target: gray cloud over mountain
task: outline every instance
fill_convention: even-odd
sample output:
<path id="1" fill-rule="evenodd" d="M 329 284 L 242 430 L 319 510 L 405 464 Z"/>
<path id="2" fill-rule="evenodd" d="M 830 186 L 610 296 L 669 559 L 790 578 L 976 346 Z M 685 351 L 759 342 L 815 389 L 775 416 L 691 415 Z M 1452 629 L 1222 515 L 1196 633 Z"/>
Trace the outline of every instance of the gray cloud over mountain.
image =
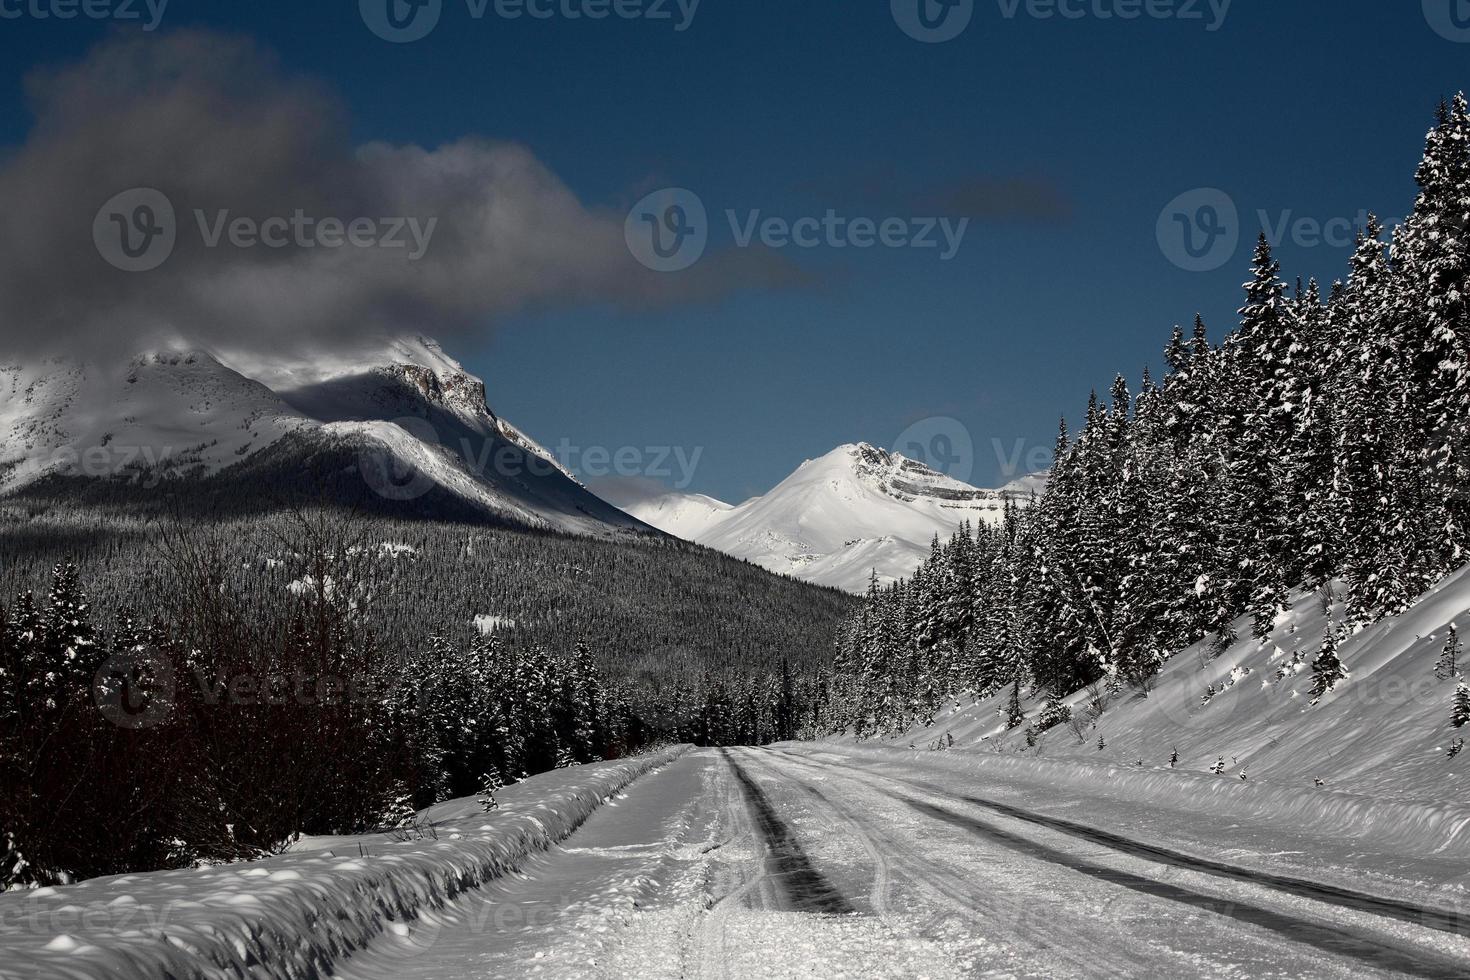
<path id="1" fill-rule="evenodd" d="M 781 258 L 758 251 L 716 253 L 679 275 L 659 275 L 635 263 L 623 240 L 624 213 L 616 208 L 588 206 L 522 145 L 469 138 L 434 148 L 380 143 L 353 145 L 346 109 L 324 86 L 284 71 L 272 56 L 248 40 L 201 32 L 180 32 L 168 37 L 110 39 L 78 63 L 29 77 L 26 91 L 37 121 L 26 141 L 0 158 L 0 341 L 7 352 L 131 350 L 174 339 L 232 346 L 331 345 L 381 333 L 422 332 L 451 342 L 515 310 L 594 303 L 640 308 L 713 300 L 738 289 L 799 285 L 804 277 Z M 105 202 L 133 188 L 154 188 L 173 207 L 175 242 L 163 263 L 148 271 L 122 271 L 106 261 L 93 236 L 128 233 L 136 246 L 164 217 L 127 204 L 114 215 L 98 214 Z M 332 247 L 331 220 L 361 230 L 360 243 Z M 392 233 L 403 246 L 385 247 Z"/>

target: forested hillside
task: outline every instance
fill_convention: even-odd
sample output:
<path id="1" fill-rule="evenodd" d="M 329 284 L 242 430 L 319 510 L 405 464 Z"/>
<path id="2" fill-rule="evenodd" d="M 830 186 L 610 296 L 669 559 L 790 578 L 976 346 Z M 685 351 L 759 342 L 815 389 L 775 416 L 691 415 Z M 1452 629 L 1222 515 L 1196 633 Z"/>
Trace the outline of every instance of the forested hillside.
<path id="1" fill-rule="evenodd" d="M 289 554 L 304 547 L 304 529 L 326 523 L 336 543 L 373 552 L 373 599 L 360 612 L 385 647 L 410 650 L 433 634 L 465 642 L 493 622 L 506 646 L 568 654 L 584 643 L 598 652 L 600 664 L 628 682 L 657 684 L 667 678 L 774 669 L 783 658 L 803 668 L 828 659 L 832 626 L 856 601 L 842 593 L 776 577 L 752 565 L 675 539 L 648 537 L 632 542 L 508 529 L 480 523 L 395 519 L 341 509 L 284 510 L 269 514 L 221 518 L 134 516 L 115 508 L 31 500 L 0 504 L 0 597 L 46 586 L 55 563 L 76 561 L 101 613 L 153 605 L 172 573 L 169 557 L 182 536 L 216 551 L 234 587 L 254 604 L 268 608 L 285 596 L 293 580 Z"/>
<path id="2" fill-rule="evenodd" d="M 1421 192 L 1409 218 L 1386 238 L 1376 219 L 1361 230 L 1346 278 L 1325 288 L 1315 281 L 1287 283 L 1264 235 L 1256 251 L 1238 328 L 1214 344 L 1200 318 L 1189 333 L 1177 327 L 1166 351 L 1168 373 L 1158 381 L 1145 372 L 1135 392 L 1120 375 L 1106 399 L 1095 394 L 1075 438 L 1063 423 L 1048 487 L 1032 508 L 1011 510 L 1001 527 L 964 528 L 908 581 L 872 591 L 841 632 L 825 727 L 891 732 L 928 719 L 948 695 L 1037 687 L 1057 698 L 1095 681 L 1147 688 L 1169 654 L 1209 637 L 1218 651 L 1235 639 L 1231 620 L 1249 614 L 1257 637 L 1267 636 L 1294 588 L 1342 581 L 1344 608 L 1315 659 L 1319 690 L 1329 690 L 1342 673 L 1333 649 L 1354 628 L 1397 612 L 1465 561 L 1470 537 L 1470 181 L 1470 106 L 1463 95 L 1441 108 L 1416 177 Z"/>
<path id="3" fill-rule="evenodd" d="M 668 740 L 727 745 L 766 742 L 796 734 L 796 705 L 815 700 L 807 679 L 828 654 L 832 630 L 852 598 L 786 579 L 698 547 L 663 538 L 617 542 L 465 524 L 384 519 L 330 508 L 206 522 L 125 517 L 98 508 L 31 501 L 7 505 L 0 533 L 0 585 L 12 599 L 0 606 L 0 885 L 53 883 L 88 876 L 257 856 L 281 848 L 299 833 L 354 833 L 385 827 L 412 834 L 415 809 L 463 796 L 557 766 L 622 756 Z"/>

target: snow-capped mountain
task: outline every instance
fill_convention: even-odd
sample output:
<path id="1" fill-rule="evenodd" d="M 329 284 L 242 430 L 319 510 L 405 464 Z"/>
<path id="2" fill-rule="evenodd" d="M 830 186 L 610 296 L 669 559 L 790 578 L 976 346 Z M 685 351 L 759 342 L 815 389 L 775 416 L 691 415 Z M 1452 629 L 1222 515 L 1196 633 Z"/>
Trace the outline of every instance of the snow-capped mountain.
<path id="1" fill-rule="evenodd" d="M 843 445 L 822 457 L 803 463 L 793 474 L 768 493 L 735 506 L 704 496 L 680 493 L 634 481 L 599 483 L 594 490 L 638 519 L 672 534 L 753 562 L 772 571 L 853 592 L 864 591 L 874 570 L 883 582 L 909 575 L 929 552 L 933 536 L 949 537 L 962 521 L 997 523 L 1001 519 L 1006 498 L 1025 500 L 1025 489 L 985 490 L 959 482 L 907 457 L 865 444 Z"/>
<path id="2" fill-rule="evenodd" d="M 224 351 L 182 350 L 147 353 L 119 366 L 55 360 L 33 365 L 0 365 L 0 494 L 15 492 L 52 476 L 123 477 L 148 485 L 163 480 L 242 477 L 267 482 L 304 472 L 308 459 L 340 475 L 353 469 L 357 489 L 385 504 L 432 510 L 439 503 L 524 525 L 580 533 L 652 530 L 591 494 L 542 447 L 487 407 L 485 386 L 431 340 L 413 337 L 348 354 L 268 357 Z"/>
<path id="3" fill-rule="evenodd" d="M 638 478 L 613 478 L 592 483 L 591 488 L 598 496 L 648 524 L 683 540 L 698 542 L 713 524 L 736 509 L 735 506 L 705 495 L 688 493 L 668 489 L 655 481 Z"/>

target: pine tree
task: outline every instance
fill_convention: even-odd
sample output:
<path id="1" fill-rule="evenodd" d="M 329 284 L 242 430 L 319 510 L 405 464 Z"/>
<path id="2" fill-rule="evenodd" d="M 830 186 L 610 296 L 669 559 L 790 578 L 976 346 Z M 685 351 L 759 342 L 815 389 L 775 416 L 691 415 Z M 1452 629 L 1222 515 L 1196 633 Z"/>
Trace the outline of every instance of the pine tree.
<path id="1" fill-rule="evenodd" d="M 1013 683 L 1006 711 L 1006 730 L 1012 730 L 1024 724 L 1025 716 L 1021 700 L 1021 684 L 1018 677 Z"/>
<path id="2" fill-rule="evenodd" d="M 1463 727 L 1470 722 L 1470 686 L 1462 681 L 1457 686 L 1453 703 L 1452 716 L 1452 724 L 1457 728 Z"/>
<path id="3" fill-rule="evenodd" d="M 1458 676 L 1458 662 L 1461 649 L 1461 645 L 1455 624 L 1449 624 L 1449 634 L 1442 649 L 1442 653 L 1435 672 L 1437 679 L 1446 680 Z"/>
<path id="4" fill-rule="evenodd" d="M 1325 630 L 1323 643 L 1312 665 L 1313 678 L 1312 698 L 1314 702 L 1329 692 L 1346 677 L 1346 672 L 1337 654 L 1337 638 L 1333 627 L 1330 623 Z"/>
<path id="5" fill-rule="evenodd" d="M 478 802 L 484 812 L 490 812 L 499 809 L 497 794 L 504 786 L 498 769 L 492 766 L 482 778 Z"/>
<path id="6" fill-rule="evenodd" d="M 1410 572 L 1418 592 L 1462 560 L 1467 502 L 1459 491 L 1470 477 L 1470 462 L 1465 457 L 1467 428 L 1470 424 L 1470 372 L 1467 368 L 1467 341 L 1470 337 L 1470 298 L 1463 287 L 1467 273 L 1466 210 L 1470 203 L 1470 152 L 1464 96 L 1458 96 L 1452 105 L 1441 105 L 1437 124 L 1428 137 L 1423 160 L 1416 177 L 1421 192 L 1413 212 L 1396 234 L 1392 261 L 1402 280 L 1390 312 L 1408 358 L 1404 388 L 1407 448 L 1418 468 L 1407 502 L 1420 510 L 1400 516 L 1410 520 L 1419 556 Z"/>
<path id="7" fill-rule="evenodd" d="M 413 795 L 400 780 L 399 781 L 394 783 L 384 807 L 381 822 L 382 826 L 394 830 L 405 831 L 413 828 L 417 820 L 417 812 L 413 804 Z"/>
<path id="8" fill-rule="evenodd" d="M 1070 434 L 1064 420 L 1046 492 L 1019 513 L 1008 505 L 1001 523 L 939 543 L 913 578 L 870 596 L 851 632 L 846 680 L 834 675 L 830 689 L 862 690 L 861 708 L 847 713 L 872 730 L 888 730 L 915 717 L 936 688 L 988 696 L 1021 678 L 1059 694 L 1098 681 L 1146 680 L 1169 653 L 1213 636 L 1216 653 L 1235 638 L 1234 620 L 1247 612 L 1257 637 L 1272 634 L 1291 589 L 1341 580 L 1350 623 L 1357 626 L 1400 611 L 1470 554 L 1470 295 L 1470 104 L 1462 95 L 1442 108 L 1416 177 L 1421 192 L 1412 215 L 1388 237 L 1375 216 L 1361 229 L 1346 278 L 1325 291 L 1312 279 L 1289 291 L 1268 240 L 1258 243 L 1238 329 L 1213 345 L 1199 316 L 1191 339 L 1176 327 L 1163 354 L 1170 373 L 1157 386 L 1146 371 L 1135 398 L 1120 376 L 1106 399 L 1092 393 L 1083 424 Z M 1333 632 L 1312 662 L 1314 699 L 1323 696 L 1347 676 Z M 1458 677 L 1458 639 L 1452 631 L 1436 671 L 1443 678 Z M 1306 663 L 1301 652 L 1276 670 L 1282 680 Z"/>
<path id="9" fill-rule="evenodd" d="M 0 891 L 10 890 L 29 887 L 39 883 L 34 870 L 22 852 L 12 832 L 5 831 L 3 847 L 0 847 Z"/>

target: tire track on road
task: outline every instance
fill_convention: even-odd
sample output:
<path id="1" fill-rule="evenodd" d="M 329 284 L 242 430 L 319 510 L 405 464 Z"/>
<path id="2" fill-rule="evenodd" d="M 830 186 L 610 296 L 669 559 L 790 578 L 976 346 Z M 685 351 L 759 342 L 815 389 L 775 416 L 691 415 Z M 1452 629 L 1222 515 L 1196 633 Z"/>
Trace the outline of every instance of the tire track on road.
<path id="1" fill-rule="evenodd" d="M 1047 915 L 1044 935 L 1018 928 L 1019 924 L 1035 919 L 1035 903 L 1014 901 L 998 890 L 978 891 L 972 872 L 963 873 L 921 852 L 909 842 L 880 830 L 852 807 L 834 800 L 803 780 L 763 760 L 764 766 L 827 805 L 828 810 L 851 827 L 854 834 L 864 841 L 865 849 L 883 854 L 882 861 L 918 894 L 929 900 L 940 915 L 953 914 L 967 921 L 991 942 L 1033 949 L 1049 958 L 1051 975 L 1064 963 L 1077 977 L 1126 976 L 1138 973 L 1141 964 L 1136 951 L 1121 956 L 1107 946 L 1095 931 L 1088 931 L 1089 923 L 1075 924 L 1058 915 Z M 785 763 L 839 779 L 868 792 L 876 791 L 870 782 L 782 752 Z M 920 935 L 931 930 L 921 927 Z"/>
<path id="2" fill-rule="evenodd" d="M 1241 900 L 1222 898 L 1093 862 L 977 819 L 898 792 L 891 795 L 926 816 L 939 819 L 1022 853 L 1129 889 L 1247 922 L 1334 955 L 1413 976 L 1462 979 L 1470 975 L 1464 961 L 1416 947 L 1404 947 Z M 855 774 L 852 778 L 875 788 L 876 782 L 915 788 L 946 800 L 963 803 L 1027 824 L 1052 830 L 1124 855 L 1209 876 L 1229 879 L 1352 911 L 1389 918 L 1462 935 L 1466 919 L 1454 913 L 1428 909 L 1305 880 L 1252 871 L 1138 842 L 1098 829 L 976 797 L 956 794 L 936 784 L 878 773 L 841 762 L 816 762 L 791 751 L 773 750 L 789 760 L 815 768 L 829 767 Z"/>
<path id="3" fill-rule="evenodd" d="M 833 801 L 814 786 L 804 781 L 790 778 L 765 760 L 758 759 L 757 764 L 777 778 L 786 781 L 817 801 L 821 807 L 847 825 L 872 862 L 874 870 L 874 881 L 869 893 L 870 904 L 877 917 L 892 929 L 896 925 L 888 898 L 891 885 L 892 864 L 874 836 L 851 813 L 849 809 Z"/>
<path id="4" fill-rule="evenodd" d="M 779 883 L 791 909 L 795 911 L 839 915 L 851 914 L 856 911 L 851 904 L 811 863 L 804 849 L 784 821 L 779 817 L 766 794 L 724 748 L 720 754 L 731 768 L 755 819 L 756 828 L 764 840 L 772 867 L 766 875 Z"/>
<path id="5" fill-rule="evenodd" d="M 1249 869 L 1137 841 L 1098 828 L 978 797 L 958 795 L 940 786 L 922 781 L 886 775 L 843 763 L 818 763 L 848 770 L 869 777 L 908 786 L 987 810 L 1012 819 L 1049 829 L 1132 856 L 1192 871 L 1266 887 L 1298 897 L 1400 921 L 1462 936 L 1470 936 L 1470 913 L 1416 905 L 1318 882 Z M 804 758 L 784 750 L 776 750 L 782 755 L 798 759 Z"/>
<path id="6" fill-rule="evenodd" d="M 1378 969 L 1437 980 L 1462 980 L 1468 973 L 1464 963 L 1418 951 L 1404 950 L 1337 928 L 1234 899 L 1209 896 L 1175 884 L 1101 865 L 1012 833 L 987 822 L 972 818 L 911 798 L 899 797 L 916 811 L 975 833 L 1028 856 L 1073 870 L 1105 882 L 1208 911 L 1278 933 L 1293 942 L 1309 945 L 1328 953 L 1371 965 Z"/>

